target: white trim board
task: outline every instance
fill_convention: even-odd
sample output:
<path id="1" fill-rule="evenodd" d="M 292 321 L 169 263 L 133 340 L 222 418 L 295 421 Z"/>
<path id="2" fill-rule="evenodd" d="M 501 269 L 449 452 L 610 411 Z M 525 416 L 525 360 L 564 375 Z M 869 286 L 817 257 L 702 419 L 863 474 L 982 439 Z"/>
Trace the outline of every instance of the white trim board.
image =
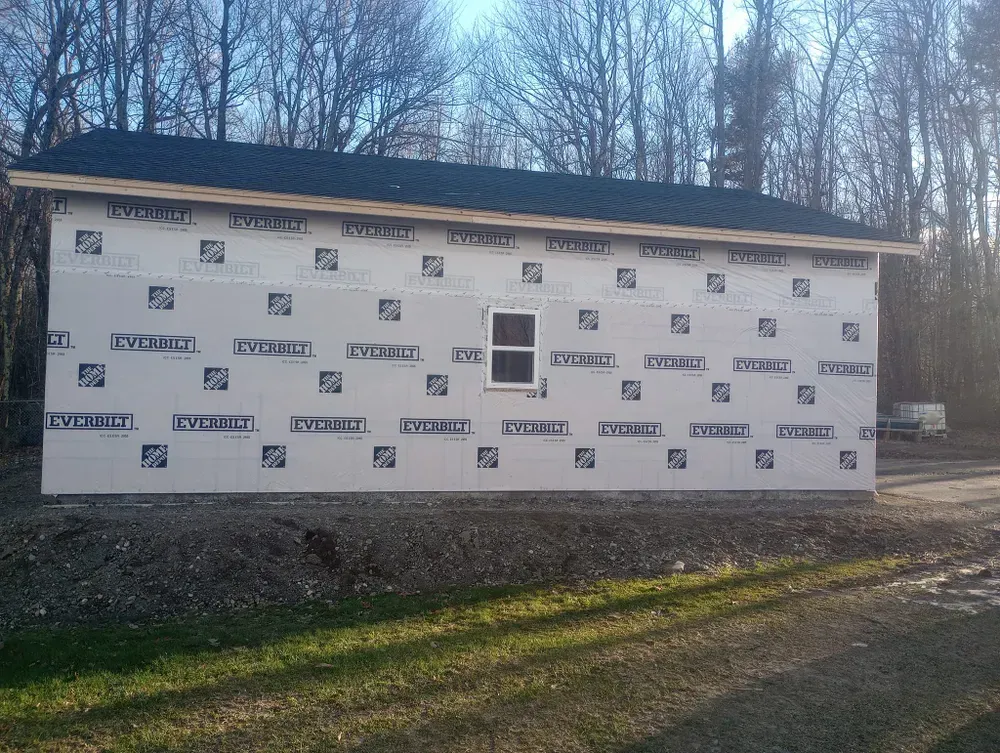
<path id="1" fill-rule="evenodd" d="M 744 245 L 783 246 L 813 249 L 895 254 L 914 256 L 920 254 L 921 244 L 907 241 L 886 241 L 800 234 L 562 217 L 410 204 L 219 188 L 191 185 L 41 172 L 12 169 L 7 173 L 13 185 L 62 191 L 70 191 L 253 206 L 280 207 L 322 212 L 421 219 L 479 225 L 536 228 L 572 232 L 585 232 L 653 238 L 712 241 Z"/>

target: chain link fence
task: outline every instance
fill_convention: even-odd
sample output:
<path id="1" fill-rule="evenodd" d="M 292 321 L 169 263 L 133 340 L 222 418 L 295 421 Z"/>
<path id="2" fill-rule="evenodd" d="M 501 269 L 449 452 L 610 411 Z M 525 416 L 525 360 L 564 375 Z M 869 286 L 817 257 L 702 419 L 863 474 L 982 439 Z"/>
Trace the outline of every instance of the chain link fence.
<path id="1" fill-rule="evenodd" d="M 0 447 L 38 446 L 42 444 L 44 425 L 44 409 L 42 400 L 13 400 L 9 401 L 0 401 Z"/>

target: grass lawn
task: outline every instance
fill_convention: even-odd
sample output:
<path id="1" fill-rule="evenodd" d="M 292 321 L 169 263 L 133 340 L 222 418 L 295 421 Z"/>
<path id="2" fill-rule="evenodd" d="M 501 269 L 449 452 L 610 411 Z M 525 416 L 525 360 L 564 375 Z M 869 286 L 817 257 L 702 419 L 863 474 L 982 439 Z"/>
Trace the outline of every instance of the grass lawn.
<path id="1" fill-rule="evenodd" d="M 950 662 L 916 700 L 898 701 L 909 693 L 898 685 L 901 665 L 895 618 L 875 617 L 859 592 L 844 589 L 883 578 L 901 564 L 893 559 L 820 565 L 788 562 L 748 571 L 597 583 L 577 588 L 539 586 L 469 589 L 427 596 L 388 596 L 208 618 L 192 618 L 149 627 L 33 631 L 8 636 L 0 655 L 0 751 L 45 750 L 335 751 L 340 750 L 420 751 L 925 750 L 994 750 L 967 746 L 997 733 L 991 717 L 1000 687 L 994 658 L 1000 650 L 996 623 L 949 623 L 950 616 L 920 629 L 899 617 L 900 630 L 919 637 L 910 656 L 925 674 L 938 659 Z M 972 668 L 955 662 L 942 646 L 954 638 L 976 662 Z M 870 648 L 851 645 L 858 631 L 877 631 Z M 797 744 L 762 748 L 761 742 L 783 740 Z"/>

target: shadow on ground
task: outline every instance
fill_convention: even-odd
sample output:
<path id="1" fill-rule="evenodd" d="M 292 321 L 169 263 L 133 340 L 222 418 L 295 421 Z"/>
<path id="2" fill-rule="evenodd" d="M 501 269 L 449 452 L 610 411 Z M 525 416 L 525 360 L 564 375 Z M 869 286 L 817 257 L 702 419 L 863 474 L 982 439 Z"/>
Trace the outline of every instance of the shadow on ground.
<path id="1" fill-rule="evenodd" d="M 776 645 L 758 631 L 764 619 L 818 598 L 794 586 L 804 583 L 859 587 L 876 575 L 824 575 L 827 565 L 798 564 L 715 579 L 687 578 L 620 597 L 613 591 L 592 602 L 558 604 L 558 592 L 544 595 L 555 611 L 535 613 L 531 603 L 543 593 L 533 588 L 481 589 L 458 598 L 382 599 L 358 613 L 359 601 L 305 616 L 300 608 L 237 620 L 238 628 L 219 620 L 164 626 L 139 633 L 74 630 L 37 633 L 14 639 L 2 652 L 4 684 L 15 698 L 40 686 L 51 687 L 44 709 L 20 700 L 20 711 L 0 722 L 0 731 L 15 745 L 64 745 L 84 737 L 100 745 L 113 740 L 125 750 L 136 746 L 124 738 L 169 728 L 180 731 L 154 748 L 188 750 L 464 750 L 492 733 L 507 739 L 527 731 L 542 735 L 538 749 L 551 748 L 553 733 L 585 737 L 611 717 L 631 724 L 643 709 L 669 708 L 678 683 L 690 688 L 695 697 L 728 682 L 733 657 L 753 657 L 748 648 L 769 652 Z M 735 640 L 726 631 L 747 620 L 759 627 Z M 73 701 L 75 683 L 92 698 L 93 709 Z M 439 624 L 434 616 L 450 606 L 473 611 L 464 617 L 451 613 Z M 503 610 L 503 599 L 528 603 L 513 614 Z M 181 674 L 162 665 L 182 659 Z M 476 610 L 489 601 L 494 611 L 484 615 Z M 214 650 L 205 644 L 209 634 L 220 644 Z M 409 632 L 391 632 L 412 620 Z M 89 650 L 88 641 L 101 641 L 100 650 Z M 355 631 L 346 642 L 339 628 Z M 697 682 L 712 675 L 703 690 Z M 616 708 L 623 696 L 631 702 Z"/>
<path id="2" fill-rule="evenodd" d="M 915 629 L 899 630 L 891 624 L 884 625 L 885 636 L 864 646 L 855 646 L 820 661 L 798 663 L 792 650 L 788 669 L 771 674 L 743 688 L 730 691 L 639 742 L 618 749 L 623 753 L 647 753 L 673 751 L 720 750 L 727 753 L 858 752 L 984 753 L 1000 750 L 1000 659 L 997 638 L 1000 633 L 1000 612 L 992 610 L 975 615 L 953 615 L 919 624 Z"/>

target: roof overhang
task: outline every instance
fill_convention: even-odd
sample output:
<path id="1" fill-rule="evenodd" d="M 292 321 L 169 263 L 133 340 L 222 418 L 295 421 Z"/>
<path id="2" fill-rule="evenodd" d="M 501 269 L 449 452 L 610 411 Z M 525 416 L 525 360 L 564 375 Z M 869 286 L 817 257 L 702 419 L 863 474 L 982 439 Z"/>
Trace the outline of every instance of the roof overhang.
<path id="1" fill-rule="evenodd" d="M 11 169 L 7 175 L 13 185 L 59 191 L 71 191 L 236 205 L 287 208 L 320 212 L 420 219 L 477 225 L 525 227 L 552 230 L 688 240 L 714 241 L 736 245 L 784 246 L 811 249 L 914 255 L 920 254 L 921 245 L 915 242 L 860 239 L 827 236 L 615 221 L 445 207 L 233 189 Z"/>

